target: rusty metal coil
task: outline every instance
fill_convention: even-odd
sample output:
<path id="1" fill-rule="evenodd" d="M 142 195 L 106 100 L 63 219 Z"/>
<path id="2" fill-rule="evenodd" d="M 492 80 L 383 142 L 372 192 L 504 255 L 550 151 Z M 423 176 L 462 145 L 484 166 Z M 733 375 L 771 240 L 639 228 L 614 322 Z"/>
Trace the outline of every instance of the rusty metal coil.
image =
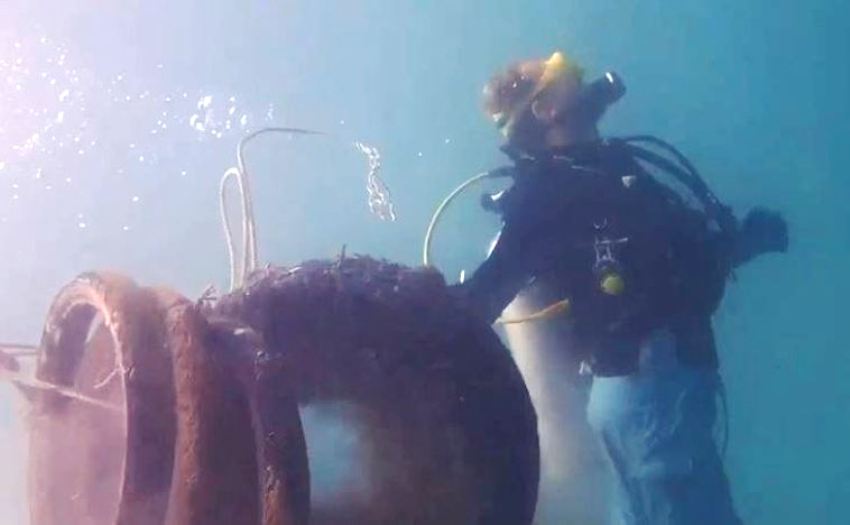
<path id="1" fill-rule="evenodd" d="M 456 302 L 439 274 L 359 257 L 316 262 L 291 269 L 270 268 L 254 275 L 246 287 L 221 299 L 215 307 L 201 307 L 170 291 L 139 287 L 126 277 L 105 273 L 85 274 L 64 288 L 53 302 L 45 327 L 34 381 L 30 465 L 31 516 L 33 525 L 228 525 L 232 524 L 297 525 L 375 524 L 528 525 L 533 519 L 539 473 L 539 453 L 535 414 L 521 376 L 507 351 L 489 327 Z M 310 469 L 299 410 L 330 403 L 343 404 L 364 447 L 361 476 L 368 488 L 355 498 L 311 503 Z"/>
<path id="2" fill-rule="evenodd" d="M 235 335 L 245 333 L 230 325 L 207 323 L 195 306 L 175 293 L 138 287 L 125 277 L 105 272 L 83 275 L 62 290 L 51 307 L 41 343 L 35 378 L 44 384 L 58 385 L 63 392 L 79 392 L 78 398 L 52 390 L 31 392 L 30 493 L 31 522 L 35 525 L 83 524 L 90 525 L 231 524 L 306 525 L 309 493 L 305 451 L 297 410 L 282 384 L 263 366 L 261 341 L 255 337 L 249 345 Z"/>

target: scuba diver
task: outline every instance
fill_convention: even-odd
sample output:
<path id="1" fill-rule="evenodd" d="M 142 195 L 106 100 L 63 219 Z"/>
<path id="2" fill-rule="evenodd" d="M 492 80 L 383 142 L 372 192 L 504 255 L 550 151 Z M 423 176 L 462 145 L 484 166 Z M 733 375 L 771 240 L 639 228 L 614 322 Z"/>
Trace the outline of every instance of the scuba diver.
<path id="1" fill-rule="evenodd" d="M 574 339 L 568 350 L 593 377 L 586 414 L 608 460 L 614 482 L 610 505 L 613 524 L 725 525 L 739 523 L 715 438 L 716 398 L 722 389 L 711 320 L 734 269 L 763 253 L 788 251 L 787 224 L 778 213 L 762 208 L 752 209 L 741 222 L 714 196 L 691 163 L 671 145 L 653 137 L 601 138 L 596 125 L 608 107 L 626 94 L 623 82 L 615 73 L 606 73 L 598 80 L 585 84 L 582 70 L 559 51 L 547 59 L 523 61 L 494 76 L 484 88 L 484 108 L 506 140 L 502 148 L 513 164 L 498 173 L 513 178 L 508 190 L 481 198 L 486 209 L 500 214 L 503 226 L 485 261 L 456 290 L 462 299 L 492 323 L 518 294 L 532 286 L 543 289 L 553 304 L 529 320 L 554 314 L 568 316 Z"/>

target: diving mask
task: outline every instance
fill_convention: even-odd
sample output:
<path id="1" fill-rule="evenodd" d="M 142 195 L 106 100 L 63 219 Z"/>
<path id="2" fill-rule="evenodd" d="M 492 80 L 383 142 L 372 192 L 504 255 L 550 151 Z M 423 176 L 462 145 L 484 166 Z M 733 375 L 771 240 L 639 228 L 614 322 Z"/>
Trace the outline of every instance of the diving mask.
<path id="1" fill-rule="evenodd" d="M 555 101 L 548 102 L 550 122 L 576 124 L 581 126 L 594 125 L 609 107 L 625 95 L 626 87 L 620 76 L 613 72 L 606 72 L 602 77 L 590 83 L 581 86 L 577 94 L 565 102 Z M 504 136 L 508 137 L 512 134 L 517 123 L 532 110 L 537 118 L 541 118 L 535 109 L 544 99 L 557 82 L 572 77 L 581 83 L 583 72 L 579 66 L 568 60 L 561 52 L 556 52 L 545 62 L 543 71 L 533 90 L 509 111 L 502 111 L 492 115 L 494 123 Z"/>
<path id="2" fill-rule="evenodd" d="M 571 77 L 575 79 L 576 83 L 580 84 L 582 79 L 583 71 L 576 63 L 571 61 L 561 51 L 557 51 L 542 63 L 543 69 L 531 90 L 511 107 L 492 114 L 492 118 L 497 128 L 506 136 L 510 135 L 517 121 L 534 105 L 538 98 L 557 82 Z M 518 85 L 514 83 L 514 89 Z"/>

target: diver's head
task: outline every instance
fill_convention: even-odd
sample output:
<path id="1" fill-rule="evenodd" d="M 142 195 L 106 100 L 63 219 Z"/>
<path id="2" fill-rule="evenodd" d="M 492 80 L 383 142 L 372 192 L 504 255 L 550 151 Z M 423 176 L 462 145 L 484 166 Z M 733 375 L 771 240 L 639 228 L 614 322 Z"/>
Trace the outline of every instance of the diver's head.
<path id="1" fill-rule="evenodd" d="M 528 60 L 514 64 L 493 77 L 484 87 L 484 109 L 504 135 L 509 145 L 527 152 L 540 151 L 594 139 L 598 136 L 597 123 L 608 106 L 620 98 L 626 92 L 623 83 L 614 73 L 607 73 L 600 79 L 588 84 L 583 83 L 583 70 L 559 51 L 547 59 Z"/>

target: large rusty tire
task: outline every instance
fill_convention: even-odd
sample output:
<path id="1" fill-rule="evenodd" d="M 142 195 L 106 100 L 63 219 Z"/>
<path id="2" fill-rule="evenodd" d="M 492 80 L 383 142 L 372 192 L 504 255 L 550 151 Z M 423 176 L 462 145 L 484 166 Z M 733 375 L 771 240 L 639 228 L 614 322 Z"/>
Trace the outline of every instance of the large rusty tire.
<path id="1" fill-rule="evenodd" d="M 236 343 L 222 346 L 234 334 L 206 324 L 194 305 L 172 293 L 137 287 L 132 281 L 116 274 L 86 274 L 63 289 L 52 305 L 45 328 L 36 373 L 38 379 L 82 394 L 83 400 L 47 391 L 34 396 L 30 459 L 30 506 L 33 525 L 160 525 L 166 522 L 182 525 L 238 523 L 272 525 L 305 525 L 308 502 L 306 460 L 297 412 L 284 385 L 265 383 L 266 367 L 257 363 L 262 346 Z M 274 402 L 279 420 L 270 420 L 263 412 Z M 271 432 L 281 436 L 278 441 L 266 439 Z"/>
<path id="2" fill-rule="evenodd" d="M 526 525 L 533 520 L 539 474 L 539 455 L 535 414 L 521 377 L 509 354 L 492 330 L 453 300 L 441 276 L 430 270 L 414 270 L 366 258 L 349 258 L 334 262 L 314 261 L 290 270 L 271 268 L 253 275 L 247 287 L 221 299 L 216 313 L 229 318 L 238 318 L 263 336 L 270 353 L 280 358 L 301 407 L 342 406 L 356 423 L 359 442 L 365 443 L 363 485 L 371 488 L 368 495 L 312 506 L 313 525 L 341 524 Z"/>

